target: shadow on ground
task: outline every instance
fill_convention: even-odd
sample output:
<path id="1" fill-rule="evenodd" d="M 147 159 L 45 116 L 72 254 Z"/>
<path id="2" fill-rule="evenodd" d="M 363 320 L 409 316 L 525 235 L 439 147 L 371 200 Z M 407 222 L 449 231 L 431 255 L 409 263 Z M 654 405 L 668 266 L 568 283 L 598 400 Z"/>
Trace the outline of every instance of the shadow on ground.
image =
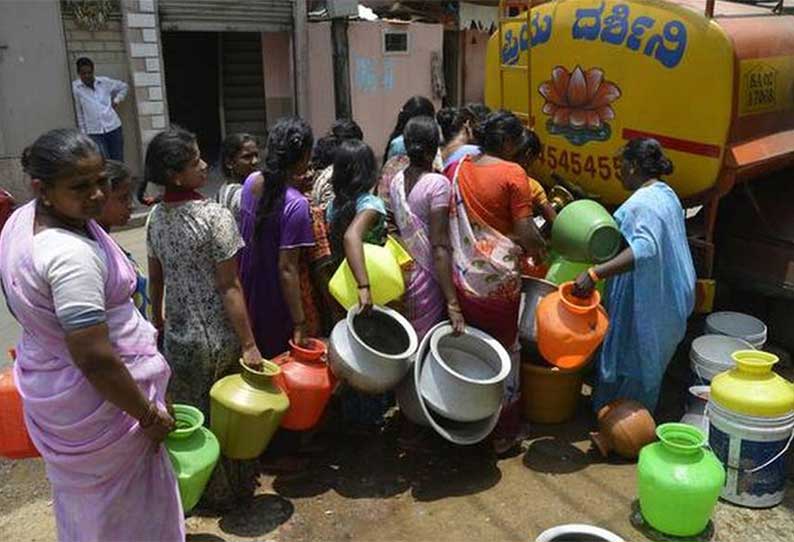
<path id="1" fill-rule="evenodd" d="M 429 429 L 417 427 L 397 415 L 389 418 L 383 429 L 361 434 L 330 432 L 317 435 L 313 444 L 324 449 L 308 457 L 308 466 L 299 472 L 280 474 L 273 481 L 273 489 L 282 496 L 292 499 L 313 497 L 332 490 L 344 497 L 353 499 L 391 497 L 410 491 L 413 498 L 419 501 L 433 501 L 447 497 L 471 495 L 484 491 L 496 485 L 502 477 L 496 463 L 497 459 L 488 443 L 465 447 L 455 446 L 446 442 Z"/>
<path id="2" fill-rule="evenodd" d="M 224 515 L 220 520 L 219 527 L 224 532 L 240 536 L 251 537 L 265 535 L 275 530 L 290 519 L 294 512 L 294 506 L 290 501 L 278 495 L 268 494 L 256 496 L 249 505 Z"/>

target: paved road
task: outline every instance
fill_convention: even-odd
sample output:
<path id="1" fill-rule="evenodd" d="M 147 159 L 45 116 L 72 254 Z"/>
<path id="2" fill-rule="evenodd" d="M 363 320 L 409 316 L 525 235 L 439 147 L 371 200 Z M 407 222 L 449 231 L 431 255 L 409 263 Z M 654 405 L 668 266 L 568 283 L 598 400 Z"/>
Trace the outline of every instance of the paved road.
<path id="1" fill-rule="evenodd" d="M 4 301 L 0 305 L 0 349 L 0 368 L 9 362 L 5 353 L 7 350 L 15 345 L 19 337 L 21 330 L 15 319 L 11 316 Z M 145 232 L 144 228 L 137 228 L 117 233 L 113 235 L 124 248 L 132 253 L 137 262 L 146 270 L 146 265 Z"/>

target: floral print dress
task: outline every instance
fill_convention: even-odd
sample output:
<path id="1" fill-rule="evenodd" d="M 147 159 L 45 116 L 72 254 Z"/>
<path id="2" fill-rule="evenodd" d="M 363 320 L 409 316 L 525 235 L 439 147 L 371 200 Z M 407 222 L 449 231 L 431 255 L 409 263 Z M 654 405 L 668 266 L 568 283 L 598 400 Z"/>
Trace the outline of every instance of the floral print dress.
<path id="1" fill-rule="evenodd" d="M 215 270 L 217 264 L 235 256 L 244 245 L 235 220 L 229 210 L 212 201 L 198 200 L 174 205 L 158 204 L 151 212 L 147 227 L 147 247 L 149 256 L 159 260 L 163 270 L 165 290 L 165 322 L 164 353 L 173 371 L 169 388 L 174 402 L 191 404 L 201 409 L 209 417 L 209 390 L 218 379 L 237 371 L 241 350 L 239 340 L 226 314 L 222 299 L 216 287 Z"/>

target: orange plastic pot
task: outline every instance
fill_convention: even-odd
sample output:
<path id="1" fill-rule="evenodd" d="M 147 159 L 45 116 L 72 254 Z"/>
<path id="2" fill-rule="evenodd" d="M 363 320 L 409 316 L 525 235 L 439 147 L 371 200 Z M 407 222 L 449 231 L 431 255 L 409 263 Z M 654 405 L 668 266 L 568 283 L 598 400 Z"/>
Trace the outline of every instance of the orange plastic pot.
<path id="1" fill-rule="evenodd" d="M 12 367 L 10 366 L 0 373 L 0 455 L 13 459 L 21 459 L 41 456 L 30 439 L 24 420 L 22 400 L 15 382 Z"/>
<path id="2" fill-rule="evenodd" d="M 536 311 L 538 348 L 544 359 L 551 364 L 564 369 L 575 369 L 583 366 L 602 342 L 608 328 L 608 319 L 605 311 L 600 305 L 600 294 L 596 289 L 587 300 L 572 296 L 573 282 L 567 282 L 560 285 L 557 292 L 553 292 L 541 300 Z"/>
<path id="3" fill-rule="evenodd" d="M 306 346 L 300 346 L 290 341 L 290 350 L 272 360 L 281 367 L 281 373 L 276 380 L 279 385 L 286 393 L 290 402 L 290 407 L 281 422 L 281 427 L 291 430 L 304 431 L 313 428 L 320 420 L 329 401 L 336 382 L 326 362 L 327 349 L 325 343 L 317 339 L 309 339 Z"/>

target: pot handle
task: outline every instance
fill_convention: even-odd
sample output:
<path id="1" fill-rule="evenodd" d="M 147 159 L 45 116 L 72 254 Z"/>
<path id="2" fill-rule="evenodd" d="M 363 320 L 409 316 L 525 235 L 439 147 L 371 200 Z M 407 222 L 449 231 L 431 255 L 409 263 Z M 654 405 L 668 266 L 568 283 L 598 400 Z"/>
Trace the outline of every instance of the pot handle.
<path id="1" fill-rule="evenodd" d="M 767 467 L 776 461 L 786 453 L 790 447 L 792 442 L 794 439 L 794 429 L 792 432 L 784 448 L 763 464 L 752 469 L 738 469 L 748 473 L 754 473 L 763 469 Z"/>

